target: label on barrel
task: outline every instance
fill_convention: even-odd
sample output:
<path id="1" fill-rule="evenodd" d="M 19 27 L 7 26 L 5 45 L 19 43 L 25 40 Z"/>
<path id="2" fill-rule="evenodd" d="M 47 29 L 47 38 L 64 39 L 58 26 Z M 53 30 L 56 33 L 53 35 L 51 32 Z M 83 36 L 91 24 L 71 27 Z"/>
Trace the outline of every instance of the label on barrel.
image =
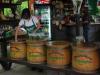
<path id="1" fill-rule="evenodd" d="M 52 50 L 48 52 L 49 57 L 47 58 L 50 60 L 64 60 L 64 52 L 59 50 Z"/>
<path id="2" fill-rule="evenodd" d="M 29 63 L 43 63 L 45 59 L 44 57 L 44 53 L 38 52 L 28 52 L 27 55 L 27 59 Z"/>
<path id="3" fill-rule="evenodd" d="M 76 62 L 80 64 L 85 64 L 92 63 L 92 59 L 90 57 L 83 55 L 79 55 L 81 56 L 76 56 L 74 57 Z"/>
<path id="4" fill-rule="evenodd" d="M 63 57 L 52 56 L 47 58 L 49 59 L 47 60 L 63 60 L 65 58 Z"/>
<path id="5" fill-rule="evenodd" d="M 28 56 L 34 58 L 43 57 L 45 55 L 43 53 L 39 52 L 28 52 Z"/>
<path id="6" fill-rule="evenodd" d="M 91 49 L 87 48 L 79 48 L 77 49 L 81 52 L 87 52 L 92 50 L 94 49 L 89 48 Z"/>
<path id="7" fill-rule="evenodd" d="M 44 53 L 42 52 L 36 51 L 38 52 L 34 51 L 36 52 L 32 51 L 34 52 L 27 52 L 28 61 L 29 60 L 34 61 L 38 61 L 36 60 L 40 61 L 38 60 L 44 60 Z M 35 60 L 33 60 L 33 59 L 34 59 Z"/>

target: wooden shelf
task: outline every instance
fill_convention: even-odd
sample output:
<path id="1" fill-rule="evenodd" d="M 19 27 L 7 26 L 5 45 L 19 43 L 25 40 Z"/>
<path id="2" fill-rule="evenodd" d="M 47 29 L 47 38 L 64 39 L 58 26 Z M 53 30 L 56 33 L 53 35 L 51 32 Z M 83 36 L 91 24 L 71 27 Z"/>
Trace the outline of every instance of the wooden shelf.
<path id="1" fill-rule="evenodd" d="M 8 23 L 15 22 L 15 23 L 19 21 L 19 19 L 11 19 L 9 20 L 0 20 L 0 24 L 3 23 Z"/>
<path id="2" fill-rule="evenodd" d="M 31 67 L 35 67 L 46 70 L 51 70 L 60 72 L 64 72 L 68 74 L 69 75 L 86 75 L 88 74 L 84 74 L 77 72 L 76 72 L 71 68 L 67 67 L 64 69 L 59 69 L 50 67 L 47 65 L 45 64 L 47 63 L 41 64 L 31 64 L 24 60 L 12 60 L 8 58 L 0 58 L 0 61 L 10 62 L 19 64 L 24 65 Z M 100 75 L 99 69 L 98 72 L 89 74 L 87 75 Z"/>
<path id="3" fill-rule="evenodd" d="M 47 65 L 45 64 L 47 63 L 41 64 L 33 64 L 29 63 L 25 60 L 14 60 L 7 58 L 3 58 L 5 57 L 1 58 L 0 59 L 1 61 L 12 62 L 12 63 L 16 63 L 28 66 L 33 67 L 35 67 L 43 69 L 47 69 L 52 70 L 50 69 L 61 71 L 65 71 L 70 69 L 60 69 L 52 68 Z"/>
<path id="4" fill-rule="evenodd" d="M 14 7 L 18 5 L 19 5 L 21 4 L 9 3 L 0 3 L 0 8 L 10 8 Z"/>
<path id="5" fill-rule="evenodd" d="M 3 25 L 9 25 L 13 27 L 17 26 L 19 22 L 19 20 L 17 19 L 14 19 L 10 20 L 0 20 L 0 26 Z"/>
<path id="6" fill-rule="evenodd" d="M 100 25 L 100 23 L 89 23 L 92 25 Z"/>
<path id="7" fill-rule="evenodd" d="M 51 4 L 35 4 L 33 5 L 39 7 L 44 6 L 51 6 Z"/>

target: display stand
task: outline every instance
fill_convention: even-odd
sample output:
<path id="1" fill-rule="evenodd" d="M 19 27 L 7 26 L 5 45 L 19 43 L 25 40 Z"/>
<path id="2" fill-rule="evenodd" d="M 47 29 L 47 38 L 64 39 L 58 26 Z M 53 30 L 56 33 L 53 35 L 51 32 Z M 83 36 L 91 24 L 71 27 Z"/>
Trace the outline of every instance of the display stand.
<path id="1" fill-rule="evenodd" d="M 3 39 L 0 40 L 2 44 L 2 57 L 0 57 L 0 62 L 4 70 L 10 70 L 13 62 L 14 63 L 15 63 L 28 66 L 31 67 L 36 67 L 40 69 L 46 70 L 50 70 L 55 71 L 57 75 L 60 75 L 61 71 L 63 73 L 65 73 L 65 75 L 88 75 L 86 74 L 81 74 L 77 72 L 74 71 L 71 67 L 72 66 L 68 67 L 64 68 L 66 69 L 58 69 L 50 67 L 45 63 L 43 64 L 31 64 L 29 63 L 25 60 L 13 60 L 9 58 L 8 57 L 7 52 L 7 48 L 8 40 L 12 39 L 13 37 L 9 38 Z M 90 75 L 99 75 L 100 73 L 98 69 L 98 72 L 91 74 L 87 74 Z"/>

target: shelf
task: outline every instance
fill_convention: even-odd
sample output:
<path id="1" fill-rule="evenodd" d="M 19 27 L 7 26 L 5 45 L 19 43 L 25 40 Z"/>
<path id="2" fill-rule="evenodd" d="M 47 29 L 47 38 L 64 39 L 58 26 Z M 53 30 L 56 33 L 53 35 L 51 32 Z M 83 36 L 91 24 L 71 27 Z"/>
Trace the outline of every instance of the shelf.
<path id="1" fill-rule="evenodd" d="M 17 22 L 20 20 L 18 19 L 11 19 L 9 20 L 0 20 L 0 23 L 7 22 L 7 23 L 10 22 L 14 22 L 12 21 Z"/>
<path id="2" fill-rule="evenodd" d="M 0 20 L 0 26 L 3 25 L 10 25 L 14 27 L 18 25 L 19 21 L 18 19 L 13 19 L 11 20 Z"/>
<path id="3" fill-rule="evenodd" d="M 63 4 L 66 6 L 73 6 L 73 4 Z"/>
<path id="4" fill-rule="evenodd" d="M 1 38 L 0 41 L 1 42 L 9 42 L 10 40 L 14 40 L 15 36 L 13 34 L 13 36 L 5 38 Z M 26 35 L 18 35 L 18 38 L 20 38 L 24 37 L 25 39 Z M 26 39 L 21 40 L 24 41 Z"/>
<path id="5" fill-rule="evenodd" d="M 9 8 L 16 7 L 16 5 L 20 5 L 21 4 L 17 4 L 9 3 L 0 3 L 0 8 Z"/>
<path id="6" fill-rule="evenodd" d="M 70 75 L 86 75 L 88 74 L 81 74 L 72 70 L 71 68 L 61 69 L 52 68 L 45 64 L 31 64 L 26 61 L 22 60 L 13 60 L 5 58 L 0 58 L 0 61 L 10 62 L 19 64 L 24 65 L 31 67 L 35 67 L 46 70 L 51 70 L 61 72 L 65 72 L 69 74 Z M 100 75 L 100 72 L 95 72 L 97 73 L 89 74 L 88 75 Z"/>
<path id="7" fill-rule="evenodd" d="M 77 26 L 76 24 L 77 23 L 71 23 L 67 24 L 67 26 Z M 100 25 L 100 23 L 90 23 L 89 25 L 91 26 Z M 79 26 L 83 26 L 83 22 L 81 22 L 80 25 L 77 25 Z"/>
<path id="8" fill-rule="evenodd" d="M 33 67 L 37 67 L 38 68 L 51 70 L 52 69 L 56 71 L 65 71 L 70 69 L 58 69 L 52 68 L 46 65 L 46 63 L 42 64 L 31 64 L 24 60 L 13 60 L 6 58 L 0 58 L 1 61 L 4 61 L 9 62 L 7 61 L 14 63 L 18 63 L 19 64 L 28 66 Z"/>
<path id="9" fill-rule="evenodd" d="M 34 4 L 34 6 L 38 7 L 45 6 L 50 6 L 52 4 Z"/>
<path id="10" fill-rule="evenodd" d="M 92 25 L 100 25 L 100 23 L 89 23 Z"/>

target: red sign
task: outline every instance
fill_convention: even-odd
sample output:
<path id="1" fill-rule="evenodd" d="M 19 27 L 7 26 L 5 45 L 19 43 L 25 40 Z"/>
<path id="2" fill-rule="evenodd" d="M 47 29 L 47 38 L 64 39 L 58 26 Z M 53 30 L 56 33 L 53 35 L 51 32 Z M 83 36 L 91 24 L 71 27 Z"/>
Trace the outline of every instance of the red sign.
<path id="1" fill-rule="evenodd" d="M 35 1 L 36 0 L 29 0 L 29 9 L 31 10 Z"/>
<path id="2" fill-rule="evenodd" d="M 38 4 L 49 4 L 49 1 L 51 0 L 35 0 L 35 3 Z"/>
<path id="3" fill-rule="evenodd" d="M 100 6 L 100 1 L 98 1 L 97 4 L 97 6 Z"/>

